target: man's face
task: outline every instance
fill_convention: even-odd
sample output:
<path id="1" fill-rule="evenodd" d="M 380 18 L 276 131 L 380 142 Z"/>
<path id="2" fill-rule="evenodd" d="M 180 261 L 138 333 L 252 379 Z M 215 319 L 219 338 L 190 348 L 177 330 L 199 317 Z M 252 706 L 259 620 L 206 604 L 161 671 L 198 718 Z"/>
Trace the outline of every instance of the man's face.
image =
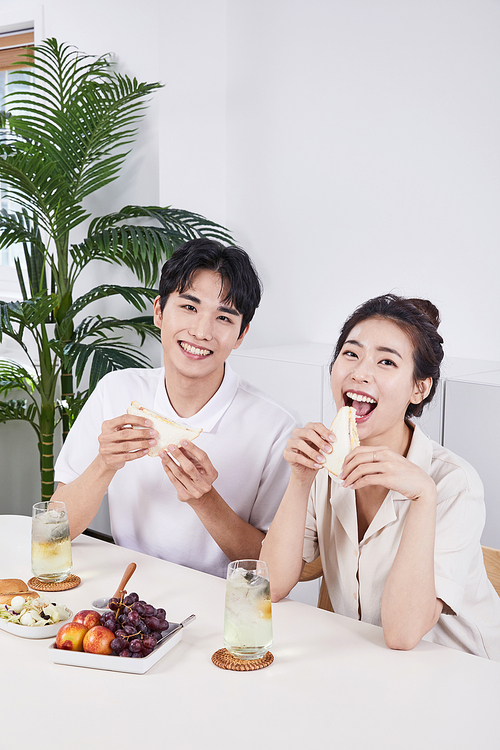
<path id="1" fill-rule="evenodd" d="M 203 269 L 196 272 L 193 277 L 191 287 L 182 293 L 173 292 L 169 295 L 162 314 L 160 307 L 160 297 L 156 298 L 154 305 L 154 324 L 161 329 L 161 338 L 164 354 L 166 373 L 176 373 L 188 378 L 222 380 L 224 369 L 224 362 L 232 351 L 240 346 L 249 326 L 240 334 L 242 316 L 229 302 L 224 302 L 225 292 L 220 275 L 212 271 Z"/>

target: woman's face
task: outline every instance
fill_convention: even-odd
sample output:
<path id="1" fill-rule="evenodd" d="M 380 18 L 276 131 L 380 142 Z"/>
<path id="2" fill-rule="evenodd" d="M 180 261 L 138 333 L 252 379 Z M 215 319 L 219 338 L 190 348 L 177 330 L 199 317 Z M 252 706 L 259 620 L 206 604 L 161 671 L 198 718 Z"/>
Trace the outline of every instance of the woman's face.
<path id="1" fill-rule="evenodd" d="M 345 405 L 355 407 L 357 414 L 357 427 L 360 440 L 365 444 L 385 445 L 395 448 L 407 431 L 404 419 L 408 403 L 420 403 L 427 394 L 431 386 L 431 379 L 414 383 L 413 347 L 410 339 L 397 324 L 389 320 L 378 318 L 369 318 L 357 325 L 352 329 L 333 366 L 331 374 L 331 388 L 338 409 Z"/>

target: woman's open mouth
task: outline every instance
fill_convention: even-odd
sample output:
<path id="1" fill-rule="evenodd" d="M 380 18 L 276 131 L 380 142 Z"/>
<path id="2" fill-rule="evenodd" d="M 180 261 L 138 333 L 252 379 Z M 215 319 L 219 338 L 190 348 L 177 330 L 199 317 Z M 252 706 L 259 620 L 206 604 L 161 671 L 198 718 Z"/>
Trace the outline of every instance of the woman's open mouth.
<path id="1" fill-rule="evenodd" d="M 367 394 L 355 391 L 347 391 L 344 395 L 344 404 L 355 409 L 356 413 L 356 422 L 359 423 L 366 421 L 377 405 L 377 401 Z"/>

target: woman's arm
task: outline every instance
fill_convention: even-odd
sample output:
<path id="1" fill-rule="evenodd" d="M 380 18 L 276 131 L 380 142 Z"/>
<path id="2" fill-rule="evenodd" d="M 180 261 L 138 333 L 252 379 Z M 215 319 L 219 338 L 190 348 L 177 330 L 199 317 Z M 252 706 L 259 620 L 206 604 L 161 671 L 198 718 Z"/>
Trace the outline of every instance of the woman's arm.
<path id="1" fill-rule="evenodd" d="M 272 601 L 278 601 L 287 595 L 299 580 L 304 563 L 302 557 L 308 498 L 311 487 L 317 472 L 325 460 L 324 453 L 331 452 L 331 444 L 335 439 L 324 425 L 317 423 L 309 423 L 306 427 L 294 430 L 292 438 L 288 442 L 283 455 L 291 467 L 291 477 L 285 494 L 263 543 L 260 558 L 268 563 L 269 569 Z"/>
<path id="2" fill-rule="evenodd" d="M 434 492 L 430 489 L 429 493 L 411 502 L 399 547 L 384 588 L 381 613 L 385 641 L 390 648 L 406 650 L 411 649 L 433 628 L 442 612 L 443 602 L 436 598 L 434 573 L 434 554 L 436 511 L 436 494 L 434 485 Z"/>
<path id="3" fill-rule="evenodd" d="M 382 599 L 381 617 L 385 640 L 390 648 L 407 650 L 413 648 L 436 623 L 442 611 L 443 603 L 436 598 L 434 571 L 434 558 L 437 494 L 435 483 L 422 469 L 388 448 L 377 447 L 375 463 L 373 447 L 359 447 L 346 460 L 342 476 L 347 486 L 359 491 L 366 487 L 379 486 L 399 492 L 411 501 L 398 550 L 385 584 Z"/>

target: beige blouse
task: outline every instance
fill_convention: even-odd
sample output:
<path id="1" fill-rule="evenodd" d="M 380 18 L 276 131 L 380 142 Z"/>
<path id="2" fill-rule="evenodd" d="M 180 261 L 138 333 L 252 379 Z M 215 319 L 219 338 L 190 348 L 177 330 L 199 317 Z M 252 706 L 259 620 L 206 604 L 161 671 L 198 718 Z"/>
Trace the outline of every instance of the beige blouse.
<path id="1" fill-rule="evenodd" d="M 437 486 L 438 496 L 435 553 L 436 596 L 444 602 L 443 613 L 432 630 L 425 636 L 427 640 L 500 661 L 500 598 L 487 578 L 479 540 L 486 520 L 482 484 L 476 471 L 465 461 L 425 436 L 416 426 L 407 458 L 432 476 Z M 359 544 L 354 491 L 333 483 L 325 469 L 317 473 L 309 498 L 303 553 L 304 560 L 311 562 L 321 553 L 324 576 L 334 612 L 381 626 L 381 603 L 384 586 L 399 545 L 410 501 L 397 492 L 390 491 Z"/>

